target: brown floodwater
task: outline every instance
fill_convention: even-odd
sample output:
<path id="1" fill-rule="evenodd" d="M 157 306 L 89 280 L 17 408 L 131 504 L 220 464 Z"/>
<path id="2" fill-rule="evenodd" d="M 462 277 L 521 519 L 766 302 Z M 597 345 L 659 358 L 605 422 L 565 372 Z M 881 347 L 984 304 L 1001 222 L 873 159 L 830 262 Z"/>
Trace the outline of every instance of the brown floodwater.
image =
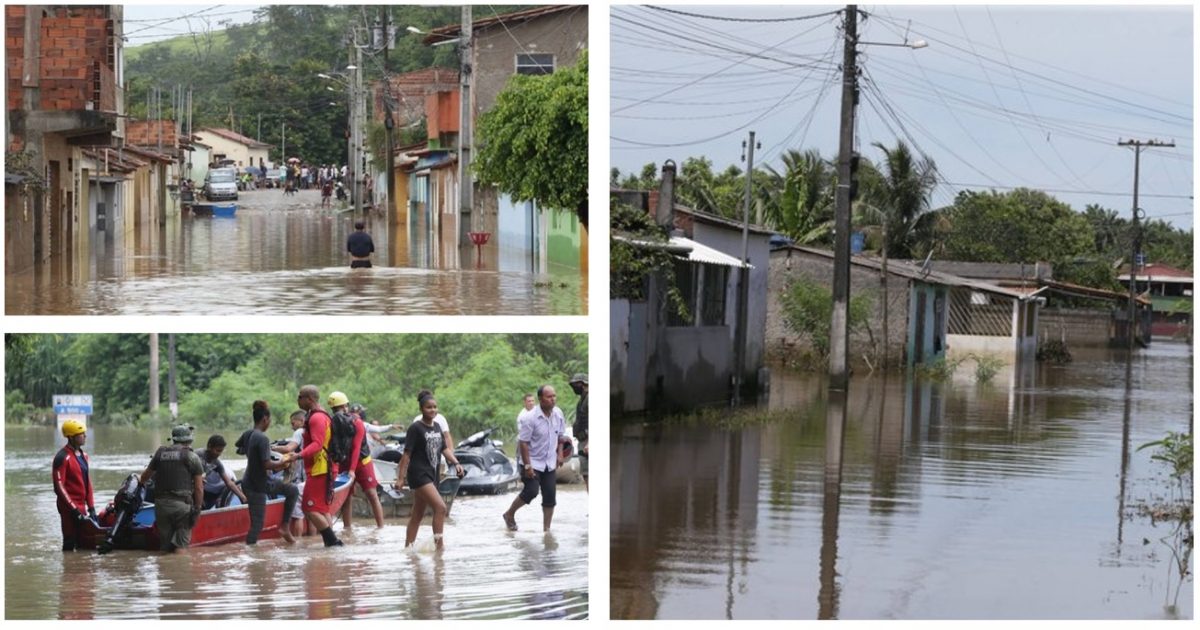
<path id="1" fill-rule="evenodd" d="M 184 217 L 161 228 L 94 240 L 90 254 L 59 256 L 26 272 L 6 275 L 6 313 L 12 315 L 154 315 L 293 314 L 454 315 L 581 315 L 587 313 L 587 277 L 583 270 L 540 264 L 524 252 L 485 250 L 484 261 L 477 260 L 473 247 L 442 249 L 436 236 L 420 230 L 389 228 L 381 217 L 367 218 L 367 229 L 376 244 L 373 269 L 350 270 L 345 248 L 346 236 L 353 230 L 351 214 L 321 210 L 317 191 L 301 191 L 289 197 L 276 190 L 242 192 L 236 218 Z"/>
<path id="2" fill-rule="evenodd" d="M 613 423 L 610 511 L 611 547 L 611 614 L 613 619 L 984 619 L 1051 618 L 1192 619 L 1193 576 L 1181 580 L 1175 555 L 1190 551 L 1170 522 L 1153 523 L 1140 508 L 1172 495 L 1168 466 L 1136 448 L 1171 431 L 1189 431 L 1193 415 L 1190 346 L 1163 342 L 1137 354 L 1128 381 L 1122 356 L 1101 351 L 1077 355 L 1074 364 L 1002 372 L 993 384 L 979 385 L 965 372 L 944 385 L 875 376 L 853 379 L 848 396 L 831 396 L 822 377 L 806 374 L 774 373 L 769 397 L 738 428 L 722 428 L 711 422 L 669 423 L 643 418 Z"/>
<path id="3" fill-rule="evenodd" d="M 405 520 L 390 520 L 378 531 L 367 519 L 356 518 L 352 532 L 340 532 L 345 548 L 324 549 L 318 537 L 304 537 L 293 547 L 274 539 L 250 548 L 240 544 L 193 548 L 172 556 L 142 551 L 116 551 L 103 557 L 92 551 L 64 553 L 48 468 L 56 449 L 54 432 L 46 428 L 8 427 L 5 432 L 5 619 L 81 619 L 144 618 L 197 619 L 322 619 L 345 618 L 427 619 L 579 619 L 588 617 L 587 496 L 582 485 L 560 486 L 552 533 L 543 535 L 538 501 L 518 513 L 519 532 L 507 532 L 500 516 L 515 495 L 456 497 L 445 530 L 446 549 L 440 554 L 433 552 L 431 528 L 423 526 L 413 551 L 404 550 Z M 142 469 L 163 436 L 161 431 L 97 427 L 88 433 L 97 507 L 110 500 L 125 475 Z M 245 459 L 225 456 L 234 471 L 244 469 Z"/>

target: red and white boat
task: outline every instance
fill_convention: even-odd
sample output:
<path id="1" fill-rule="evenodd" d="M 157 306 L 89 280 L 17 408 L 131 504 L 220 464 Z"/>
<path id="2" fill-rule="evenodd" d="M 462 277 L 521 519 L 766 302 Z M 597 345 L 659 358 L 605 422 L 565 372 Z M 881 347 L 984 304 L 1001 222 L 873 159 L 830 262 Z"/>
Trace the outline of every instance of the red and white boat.
<path id="1" fill-rule="evenodd" d="M 96 521 L 86 521 L 81 525 L 80 548 L 95 548 L 105 553 L 113 549 L 146 550 L 160 550 L 159 532 L 154 525 L 155 515 L 154 504 L 139 500 L 144 491 L 136 484 L 136 474 L 126 481 L 114 500 L 98 517 Z M 248 506 L 243 504 L 210 509 L 202 511 L 192 531 L 191 546 L 205 546 L 244 541 L 250 525 Z M 277 538 L 288 517 L 283 513 L 285 498 L 268 498 L 260 540 Z M 330 514 L 338 514 L 349 495 L 352 484 L 347 473 L 337 476 Z"/>

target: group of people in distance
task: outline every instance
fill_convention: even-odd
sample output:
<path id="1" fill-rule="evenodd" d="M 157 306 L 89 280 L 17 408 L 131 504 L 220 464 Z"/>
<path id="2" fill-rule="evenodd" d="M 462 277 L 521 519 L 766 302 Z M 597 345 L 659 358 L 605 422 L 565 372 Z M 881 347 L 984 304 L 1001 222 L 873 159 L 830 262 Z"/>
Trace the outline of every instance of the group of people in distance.
<path id="1" fill-rule="evenodd" d="M 235 441 L 237 452 L 248 459 L 239 487 L 220 460 L 227 443 L 221 435 L 212 435 L 201 454 L 192 450 L 193 426 L 175 426 L 171 432 L 171 444 L 159 448 L 139 478 L 144 485 L 152 480 L 156 523 L 163 552 L 190 546 L 191 532 L 204 508 L 215 507 L 222 493 L 231 493 L 247 505 L 251 522 L 244 542 L 255 545 L 263 528 L 268 497 L 284 497 L 283 520 L 278 533 L 290 544 L 308 528 L 320 535 L 326 547 L 345 544 L 333 532 L 334 483 L 339 472 L 347 472 L 366 497 L 378 527 L 384 526 L 383 509 L 376 489 L 379 485 L 367 436 L 400 427 L 366 424 L 364 406 L 351 403 L 343 392 L 332 392 L 322 407 L 317 386 L 305 385 L 298 390 L 297 410 L 289 416 L 294 435 L 273 445 L 266 434 L 273 417 L 266 401 L 255 401 L 252 406 L 252 426 Z M 438 491 L 441 460 L 460 478 L 465 472 L 455 457 L 453 439 L 432 392 L 423 389 L 417 397 L 420 414 L 408 427 L 394 486 L 397 490 L 412 489 L 413 507 L 406 529 L 405 547 L 414 544 L 425 512 L 431 510 L 434 545 L 441 550 L 447 508 Z M 537 389 L 537 402 L 519 414 L 517 461 L 522 470 L 523 489 L 502 516 L 508 530 L 517 530 L 516 512 L 542 494 L 543 529 L 549 531 L 556 501 L 555 474 L 568 454 L 561 446 L 570 442 L 554 388 L 545 384 Z M 79 547 L 80 524 L 86 520 L 97 521 L 87 455 L 83 450 L 87 435 L 83 423 L 69 419 L 61 428 L 67 443 L 54 457 L 52 475 L 62 529 L 64 552 Z M 579 439 L 585 482 L 587 478 L 587 375 L 577 373 L 569 383 L 580 397 L 576 410 L 575 435 Z M 351 507 L 348 495 L 340 511 L 345 529 L 351 529 Z"/>

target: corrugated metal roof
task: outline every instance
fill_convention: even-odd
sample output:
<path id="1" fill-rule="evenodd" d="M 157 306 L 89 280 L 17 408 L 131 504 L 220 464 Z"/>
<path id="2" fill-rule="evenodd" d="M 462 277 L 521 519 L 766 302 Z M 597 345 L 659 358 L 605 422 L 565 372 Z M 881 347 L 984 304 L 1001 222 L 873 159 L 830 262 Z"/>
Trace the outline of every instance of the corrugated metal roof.
<path id="1" fill-rule="evenodd" d="M 685 259 L 694 262 L 740 268 L 753 268 L 753 266 L 743 262 L 737 258 L 719 251 L 713 248 L 682 236 L 673 236 L 669 239 L 671 244 L 691 248 Z"/>

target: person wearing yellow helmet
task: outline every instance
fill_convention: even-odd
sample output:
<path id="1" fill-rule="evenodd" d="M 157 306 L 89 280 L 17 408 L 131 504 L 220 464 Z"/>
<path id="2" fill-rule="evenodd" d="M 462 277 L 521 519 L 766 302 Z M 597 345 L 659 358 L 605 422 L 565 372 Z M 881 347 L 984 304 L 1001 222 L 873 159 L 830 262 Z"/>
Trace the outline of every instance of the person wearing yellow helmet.
<path id="1" fill-rule="evenodd" d="M 67 420 L 62 427 L 62 433 L 68 442 L 55 456 L 52 466 L 52 477 L 62 529 L 63 541 L 63 551 L 72 551 L 78 548 L 79 544 L 80 525 L 87 519 L 96 520 L 93 497 L 92 485 L 90 481 L 89 460 L 82 447 L 86 441 L 86 428 L 83 423 L 76 420 Z"/>

